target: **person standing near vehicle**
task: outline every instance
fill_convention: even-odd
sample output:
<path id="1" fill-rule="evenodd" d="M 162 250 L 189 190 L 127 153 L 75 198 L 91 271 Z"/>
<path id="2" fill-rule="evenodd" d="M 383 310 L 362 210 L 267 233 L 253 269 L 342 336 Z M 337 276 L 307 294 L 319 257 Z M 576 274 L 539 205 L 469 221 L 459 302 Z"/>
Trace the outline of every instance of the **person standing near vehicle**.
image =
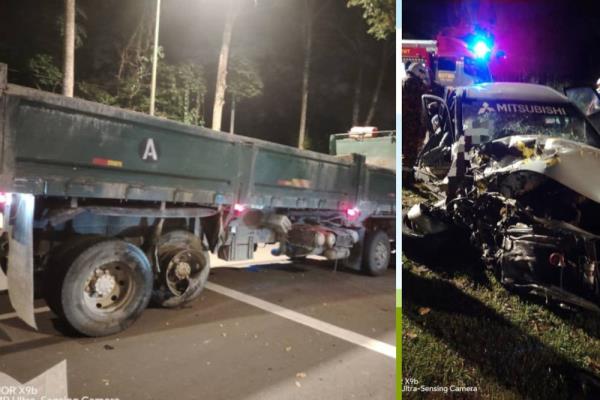
<path id="1" fill-rule="evenodd" d="M 425 129 L 423 123 L 421 100 L 422 95 L 428 92 L 428 72 L 426 66 L 421 63 L 413 63 L 408 67 L 406 77 L 402 84 L 402 165 L 403 181 L 409 186 L 414 179 L 414 168 L 418 154 L 422 147 L 425 137 Z"/>

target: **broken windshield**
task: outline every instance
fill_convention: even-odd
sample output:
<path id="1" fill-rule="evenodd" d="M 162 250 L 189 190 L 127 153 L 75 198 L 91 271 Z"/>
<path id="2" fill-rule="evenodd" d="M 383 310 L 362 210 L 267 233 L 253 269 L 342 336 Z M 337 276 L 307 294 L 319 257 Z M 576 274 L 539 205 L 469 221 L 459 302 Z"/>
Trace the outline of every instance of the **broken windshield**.
<path id="1" fill-rule="evenodd" d="M 559 104 L 541 103 L 528 103 L 497 100 L 463 99 L 462 106 L 463 128 L 466 135 L 472 136 L 473 145 L 513 135 L 538 135 L 563 138 L 587 144 L 596 147 L 600 147 L 600 139 L 598 134 L 585 118 L 576 109 L 573 105 L 566 103 Z"/>

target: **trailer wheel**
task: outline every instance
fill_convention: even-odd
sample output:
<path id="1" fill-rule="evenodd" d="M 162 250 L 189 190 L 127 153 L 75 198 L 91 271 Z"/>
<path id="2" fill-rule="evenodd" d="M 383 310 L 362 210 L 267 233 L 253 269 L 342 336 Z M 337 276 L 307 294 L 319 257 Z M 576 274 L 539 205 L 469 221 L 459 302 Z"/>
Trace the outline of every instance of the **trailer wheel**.
<path id="1" fill-rule="evenodd" d="M 102 241 L 108 240 L 106 237 L 93 235 L 71 237 L 61 245 L 52 251 L 52 254 L 45 269 L 43 279 L 43 291 L 45 300 L 50 309 L 58 316 L 64 318 L 64 313 L 62 307 L 61 293 L 63 281 L 68 269 L 78 255 L 82 253 L 87 248 Z"/>
<path id="2" fill-rule="evenodd" d="M 121 240 L 104 240 L 95 238 L 90 240 L 96 243 L 87 246 L 77 245 L 66 251 L 63 267 L 56 270 L 53 279 L 54 287 L 59 289 L 48 301 L 54 311 L 65 319 L 68 324 L 79 333 L 89 336 L 104 336 L 119 332 L 130 326 L 140 315 L 149 303 L 152 287 L 152 269 L 146 256 L 138 247 Z"/>
<path id="3" fill-rule="evenodd" d="M 384 231 L 378 230 L 371 232 L 367 232 L 364 242 L 364 246 L 362 262 L 362 268 L 365 273 L 374 276 L 382 275 L 387 269 L 389 265 L 391 256 L 391 248 L 388 235 Z"/>
<path id="4" fill-rule="evenodd" d="M 154 289 L 152 297 L 153 303 L 163 307 L 171 308 L 179 306 L 197 298 L 204 288 L 210 271 L 210 263 L 208 251 L 204 250 L 201 239 L 189 232 L 180 230 L 170 232 L 162 236 L 158 243 L 158 257 L 160 270 Z"/>

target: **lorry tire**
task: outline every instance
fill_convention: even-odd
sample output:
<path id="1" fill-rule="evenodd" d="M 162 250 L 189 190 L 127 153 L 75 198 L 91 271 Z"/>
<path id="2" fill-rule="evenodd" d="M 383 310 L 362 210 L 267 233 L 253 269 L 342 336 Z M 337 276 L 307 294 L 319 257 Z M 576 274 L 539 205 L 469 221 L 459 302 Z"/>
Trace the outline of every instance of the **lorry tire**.
<path id="1" fill-rule="evenodd" d="M 365 236 L 362 261 L 362 270 L 369 275 L 374 276 L 382 275 L 387 269 L 389 265 L 391 256 L 391 247 L 388 235 L 383 230 L 375 230 L 377 231 L 367 232 Z"/>
<path id="2" fill-rule="evenodd" d="M 203 290 L 208 278 L 210 270 L 210 261 L 208 252 L 204 248 L 201 239 L 187 231 L 178 230 L 167 233 L 160 238 L 157 244 L 158 257 L 160 270 L 155 283 L 152 298 L 153 303 L 162 307 L 171 308 L 180 306 L 197 298 Z"/>
<path id="3" fill-rule="evenodd" d="M 87 248 L 99 242 L 109 240 L 106 237 L 94 235 L 83 235 L 69 238 L 63 244 L 52 250 L 51 256 L 44 271 L 43 280 L 43 295 L 46 302 L 50 309 L 58 316 L 64 318 L 64 314 L 62 308 L 61 293 L 62 283 L 67 270 L 77 256 Z"/>
<path id="4" fill-rule="evenodd" d="M 141 249 L 125 241 L 93 238 L 88 238 L 68 248 L 62 253 L 63 258 L 62 266 L 51 271 L 52 276 L 46 291 L 47 302 L 53 311 L 65 319 L 72 328 L 83 335 L 96 337 L 110 335 L 126 329 L 139 317 L 150 301 L 153 277 L 150 263 Z"/>

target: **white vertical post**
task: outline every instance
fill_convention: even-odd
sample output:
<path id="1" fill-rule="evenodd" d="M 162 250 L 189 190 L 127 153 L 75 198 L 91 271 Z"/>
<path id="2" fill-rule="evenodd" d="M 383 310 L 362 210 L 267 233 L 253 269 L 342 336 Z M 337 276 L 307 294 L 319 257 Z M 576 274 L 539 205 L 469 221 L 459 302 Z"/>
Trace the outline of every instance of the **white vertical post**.
<path id="1" fill-rule="evenodd" d="M 150 115 L 154 115 L 155 109 L 156 82 L 158 55 L 159 26 L 160 24 L 160 14 L 161 0 L 157 0 L 154 39 L 153 57 L 152 66 L 151 94 L 150 97 Z"/>
<path id="2" fill-rule="evenodd" d="M 234 133 L 235 117 L 235 112 L 236 102 L 235 95 L 232 95 L 231 111 L 230 118 L 230 126 L 229 133 L 233 134 Z"/>

